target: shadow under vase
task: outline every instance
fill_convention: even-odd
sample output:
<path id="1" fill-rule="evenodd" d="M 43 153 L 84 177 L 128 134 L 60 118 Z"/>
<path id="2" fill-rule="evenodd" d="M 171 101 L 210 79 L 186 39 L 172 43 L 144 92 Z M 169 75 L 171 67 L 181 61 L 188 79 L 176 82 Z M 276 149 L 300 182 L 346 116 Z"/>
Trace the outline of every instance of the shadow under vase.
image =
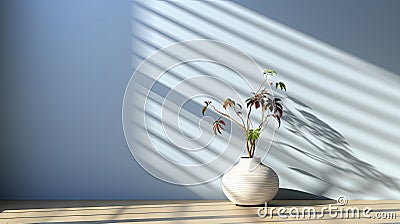
<path id="1" fill-rule="evenodd" d="M 298 206 L 315 205 L 319 205 L 332 204 L 336 203 L 336 200 L 331 199 L 324 196 L 316 195 L 306 192 L 290 189 L 283 188 L 279 188 L 279 189 L 276 195 L 273 199 L 273 200 L 268 203 L 268 206 Z M 245 207 L 262 207 L 266 205 L 264 204 L 252 205 L 244 205 L 236 204 L 236 206 Z"/>

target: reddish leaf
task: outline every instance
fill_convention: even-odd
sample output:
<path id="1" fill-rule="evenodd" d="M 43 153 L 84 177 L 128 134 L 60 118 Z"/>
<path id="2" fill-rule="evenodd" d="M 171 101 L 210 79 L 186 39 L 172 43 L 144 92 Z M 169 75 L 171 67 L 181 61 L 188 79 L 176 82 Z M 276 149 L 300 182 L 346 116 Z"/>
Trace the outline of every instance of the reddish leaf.
<path id="1" fill-rule="evenodd" d="M 252 104 L 252 102 L 247 102 L 247 108 L 249 108 Z"/>
<path id="2" fill-rule="evenodd" d="M 277 107 L 276 106 L 276 111 L 279 113 L 279 117 L 282 117 L 283 112 L 282 109 L 281 109 Z"/>
<path id="3" fill-rule="evenodd" d="M 214 121 L 213 126 L 213 130 L 215 135 L 216 135 L 218 131 L 219 134 L 222 134 L 221 130 L 225 130 L 222 126 L 222 125 L 226 125 L 225 122 L 224 120 L 223 122 L 223 120 L 219 118 L 218 120 Z"/>
<path id="4" fill-rule="evenodd" d="M 276 115 L 274 116 L 278 122 L 278 128 L 279 128 L 281 124 L 281 120 L 279 116 Z"/>
<path id="5" fill-rule="evenodd" d="M 272 112 L 274 108 L 273 104 L 270 102 L 268 102 L 266 106 L 267 106 L 270 111 Z"/>
<path id="6" fill-rule="evenodd" d="M 220 128 L 220 126 L 219 125 L 215 126 L 217 127 L 217 130 L 219 134 L 222 134 Z"/>
<path id="7" fill-rule="evenodd" d="M 228 97 L 225 101 L 224 100 L 223 107 L 225 110 L 228 106 L 231 107 L 236 104 L 235 103 L 235 102 L 229 98 Z"/>

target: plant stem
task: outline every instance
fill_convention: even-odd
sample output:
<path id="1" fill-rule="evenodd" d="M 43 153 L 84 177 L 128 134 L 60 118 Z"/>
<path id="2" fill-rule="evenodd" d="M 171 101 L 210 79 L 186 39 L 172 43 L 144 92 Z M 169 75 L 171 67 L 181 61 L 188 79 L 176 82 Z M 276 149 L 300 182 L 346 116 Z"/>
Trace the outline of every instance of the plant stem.
<path id="1" fill-rule="evenodd" d="M 239 122 L 235 119 L 229 115 L 220 111 L 219 110 L 214 107 L 216 106 L 210 105 L 213 107 L 214 111 L 227 118 L 237 124 L 238 126 L 243 128 L 245 132 L 247 132 L 246 127 Z"/>
<path id="2" fill-rule="evenodd" d="M 250 124 L 251 122 L 250 117 L 252 106 L 251 108 L 250 106 L 249 111 L 247 118 L 247 130 L 251 129 L 250 128 Z M 266 76 L 265 79 L 261 84 L 255 94 L 257 94 L 265 84 L 267 81 L 268 80 Z M 264 117 L 264 112 L 265 112 L 263 108 L 262 116 L 263 117 Z M 262 109 L 263 107 L 263 105 L 261 105 Z M 263 120 L 263 118 L 261 119 Z M 260 125 L 261 127 L 261 124 Z"/>
<path id="3" fill-rule="evenodd" d="M 260 130 L 261 130 L 263 122 L 264 122 L 265 114 L 266 109 L 265 111 L 263 104 L 262 106 L 262 111 L 261 118 L 261 122 L 259 126 Z"/>
<path id="4" fill-rule="evenodd" d="M 250 107 L 249 110 L 247 117 L 247 130 L 251 129 L 250 128 L 250 122 L 251 124 L 250 116 L 252 109 L 252 107 Z"/>
<path id="5" fill-rule="evenodd" d="M 265 125 L 263 129 L 262 127 L 260 130 L 260 136 L 263 130 L 264 131 L 267 126 L 271 116 L 273 115 L 269 114 L 265 117 L 267 117 L 266 120 L 261 123 L 260 126 L 262 126 L 265 121 Z"/>
<path id="6" fill-rule="evenodd" d="M 267 80 L 267 76 L 265 76 L 265 79 L 260 86 L 256 93 L 258 93 L 265 84 L 266 83 L 268 79 Z"/>
<path id="7" fill-rule="evenodd" d="M 254 155 L 255 149 L 255 141 L 253 141 L 252 146 L 252 157 Z"/>
<path id="8" fill-rule="evenodd" d="M 245 123 L 243 117 L 238 114 L 236 109 L 234 106 L 233 108 L 236 114 L 241 120 L 244 127 L 245 127 Z"/>
<path id="9" fill-rule="evenodd" d="M 251 157 L 252 159 L 251 152 L 249 146 L 248 138 L 246 136 L 246 149 L 248 153 L 250 159 Z"/>
<path id="10" fill-rule="evenodd" d="M 254 142 L 253 145 L 252 157 L 253 157 L 256 149 L 255 150 L 256 142 Z"/>

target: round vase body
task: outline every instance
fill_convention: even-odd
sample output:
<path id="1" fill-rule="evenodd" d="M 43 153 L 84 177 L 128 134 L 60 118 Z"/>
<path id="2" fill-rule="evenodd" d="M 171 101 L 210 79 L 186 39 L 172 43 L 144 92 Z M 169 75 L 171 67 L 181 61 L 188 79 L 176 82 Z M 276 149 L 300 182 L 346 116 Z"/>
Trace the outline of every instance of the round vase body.
<path id="1" fill-rule="evenodd" d="M 241 158 L 238 164 L 222 176 L 222 188 L 224 193 L 229 200 L 237 205 L 260 205 L 273 199 L 277 192 L 279 187 L 279 180 L 278 176 L 273 169 L 261 163 L 259 158 Z"/>

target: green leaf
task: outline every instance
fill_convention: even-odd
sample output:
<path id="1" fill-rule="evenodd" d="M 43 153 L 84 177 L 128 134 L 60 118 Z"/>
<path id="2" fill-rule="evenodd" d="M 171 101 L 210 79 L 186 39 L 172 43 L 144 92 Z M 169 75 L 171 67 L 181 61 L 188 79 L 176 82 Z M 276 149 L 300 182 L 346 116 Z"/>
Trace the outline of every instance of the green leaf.
<path id="1" fill-rule="evenodd" d="M 286 91 L 286 85 L 282 82 L 276 82 L 276 89 L 277 89 L 281 88 L 279 89 L 284 90 Z"/>
<path id="2" fill-rule="evenodd" d="M 280 84 L 281 89 L 286 91 L 286 86 L 283 82 L 279 82 L 279 86 Z"/>
<path id="3" fill-rule="evenodd" d="M 268 69 L 264 71 L 263 74 L 270 75 L 277 75 L 277 72 L 273 70 Z"/>
<path id="4" fill-rule="evenodd" d="M 258 128 L 254 130 L 253 129 L 249 129 L 247 135 L 248 139 L 252 141 L 256 141 L 259 137 L 260 133 L 258 132 L 262 129 Z"/>

